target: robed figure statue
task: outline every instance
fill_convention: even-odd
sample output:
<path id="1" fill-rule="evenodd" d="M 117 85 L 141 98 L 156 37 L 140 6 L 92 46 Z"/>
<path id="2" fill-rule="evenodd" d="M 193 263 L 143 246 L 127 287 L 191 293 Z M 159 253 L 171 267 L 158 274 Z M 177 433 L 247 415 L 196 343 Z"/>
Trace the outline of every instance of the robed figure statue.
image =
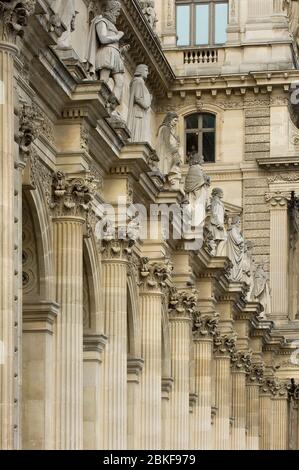
<path id="1" fill-rule="evenodd" d="M 137 66 L 130 88 L 130 96 L 128 112 L 128 127 L 131 133 L 131 142 L 148 142 L 151 140 L 150 111 L 152 97 L 147 88 L 145 81 L 149 73 L 147 65 L 141 64 Z"/>

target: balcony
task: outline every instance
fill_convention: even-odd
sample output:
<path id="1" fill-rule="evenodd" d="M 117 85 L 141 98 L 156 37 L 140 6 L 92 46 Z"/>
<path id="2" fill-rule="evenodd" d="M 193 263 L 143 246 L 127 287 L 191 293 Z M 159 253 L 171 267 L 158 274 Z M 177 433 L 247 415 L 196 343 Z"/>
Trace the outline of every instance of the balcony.
<path id="1" fill-rule="evenodd" d="M 164 50 L 166 56 L 177 76 L 185 76 L 200 75 L 220 73 L 225 59 L 225 47 L 209 48 L 205 48 L 180 48 Z"/>

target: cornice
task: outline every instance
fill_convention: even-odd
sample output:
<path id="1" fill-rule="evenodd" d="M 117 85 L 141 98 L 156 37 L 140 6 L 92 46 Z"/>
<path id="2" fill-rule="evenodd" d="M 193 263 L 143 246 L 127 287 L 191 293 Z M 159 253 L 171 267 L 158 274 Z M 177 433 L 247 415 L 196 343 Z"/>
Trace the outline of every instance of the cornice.
<path id="1" fill-rule="evenodd" d="M 273 170 L 275 171 L 280 170 L 289 170 L 298 169 L 299 165 L 299 157 L 297 156 L 292 157 L 288 156 L 284 156 L 286 157 L 281 157 L 265 158 L 257 159 L 257 162 L 259 166 L 260 167 L 267 170 Z"/>

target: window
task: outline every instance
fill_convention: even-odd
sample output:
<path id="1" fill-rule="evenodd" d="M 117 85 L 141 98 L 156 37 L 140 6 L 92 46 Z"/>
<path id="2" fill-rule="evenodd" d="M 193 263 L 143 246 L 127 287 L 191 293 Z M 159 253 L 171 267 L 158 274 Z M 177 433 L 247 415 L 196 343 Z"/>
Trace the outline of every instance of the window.
<path id="1" fill-rule="evenodd" d="M 176 14 L 177 36 L 177 46 L 215 46 L 225 44 L 227 37 L 226 31 L 228 22 L 228 1 L 220 0 L 176 0 Z"/>
<path id="2" fill-rule="evenodd" d="M 198 153 L 204 156 L 204 161 L 207 163 L 215 162 L 215 141 L 216 134 L 215 130 L 216 124 L 216 119 L 215 115 L 207 113 L 199 113 L 188 116 L 185 120 L 186 150 L 187 159 L 194 152 Z"/>

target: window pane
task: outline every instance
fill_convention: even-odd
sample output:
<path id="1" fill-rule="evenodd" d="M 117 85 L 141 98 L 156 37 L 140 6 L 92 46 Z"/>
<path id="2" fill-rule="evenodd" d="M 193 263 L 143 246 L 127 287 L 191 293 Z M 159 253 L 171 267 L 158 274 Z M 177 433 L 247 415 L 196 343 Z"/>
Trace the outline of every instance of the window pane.
<path id="1" fill-rule="evenodd" d="M 209 43 L 209 5 L 197 5 L 196 8 L 196 44 L 199 45 L 205 45 Z"/>
<path id="2" fill-rule="evenodd" d="M 186 135 L 186 149 L 187 157 L 188 157 L 194 152 L 198 152 L 198 134 L 196 133 L 189 133 L 187 134 Z"/>
<path id="3" fill-rule="evenodd" d="M 226 3 L 222 3 L 220 4 L 216 4 L 215 7 L 215 43 L 218 44 L 223 44 L 225 43 L 227 39 L 227 35 L 226 30 L 228 22 L 228 4 Z"/>
<path id="4" fill-rule="evenodd" d="M 203 128 L 208 129 L 206 128 L 213 129 L 215 128 L 215 116 L 211 114 L 204 114 L 203 117 Z"/>
<path id="5" fill-rule="evenodd" d="M 179 46 L 190 45 L 190 6 L 183 5 L 181 6 L 177 6 L 176 14 L 177 18 L 177 45 Z"/>
<path id="6" fill-rule="evenodd" d="M 186 118 L 186 128 L 189 129 L 198 129 L 198 114 L 194 114 Z"/>
<path id="7" fill-rule="evenodd" d="M 207 162 L 215 162 L 215 133 L 213 132 L 204 132 L 203 135 L 203 149 L 204 161 Z"/>

